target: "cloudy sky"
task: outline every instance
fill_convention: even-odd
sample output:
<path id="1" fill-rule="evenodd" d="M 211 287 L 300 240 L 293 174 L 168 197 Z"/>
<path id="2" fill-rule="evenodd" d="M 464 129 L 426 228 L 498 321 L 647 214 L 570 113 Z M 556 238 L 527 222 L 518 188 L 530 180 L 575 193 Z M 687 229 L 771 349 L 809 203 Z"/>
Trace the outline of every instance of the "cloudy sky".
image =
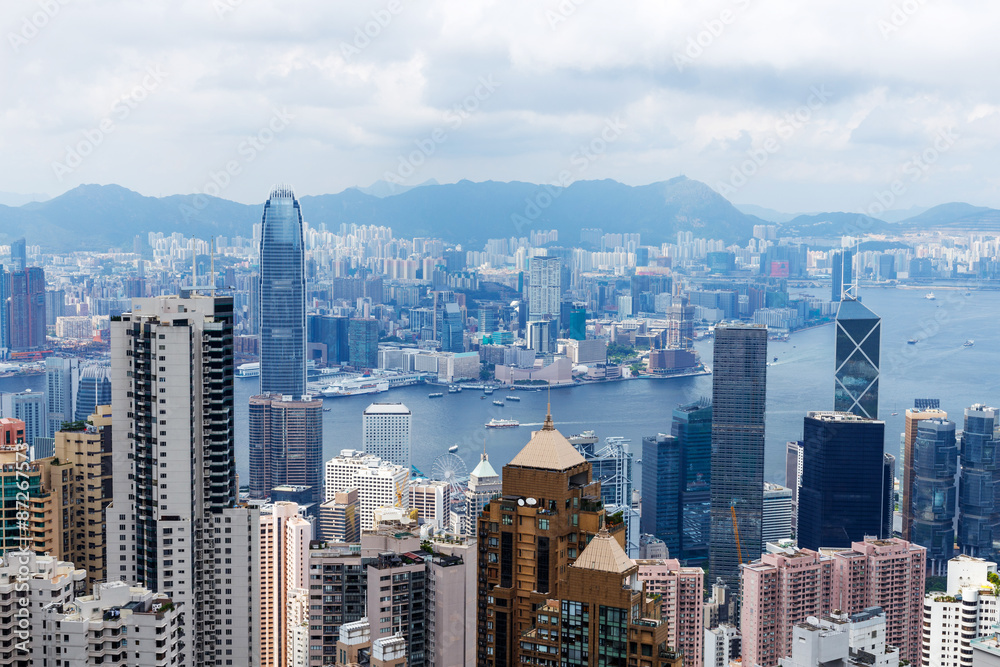
<path id="1" fill-rule="evenodd" d="M 897 209 L 959 200 L 1000 207 L 999 132 L 1000 3 L 977 0 L 949 3 L 926 0 L 740 0 L 601 2 L 594 0 L 382 0 L 375 2 L 316 0 L 4 0 L 0 23 L 5 38 L 0 53 L 0 192 L 58 194 L 82 183 L 117 183 L 147 195 L 206 192 L 245 202 L 260 202 L 273 182 L 290 182 L 300 194 L 321 194 L 385 179 L 408 183 L 498 179 L 556 183 L 567 170 L 573 179 L 614 179 L 637 186 L 683 174 L 704 181 L 734 201 L 790 211 L 862 210 L 881 197 Z"/>

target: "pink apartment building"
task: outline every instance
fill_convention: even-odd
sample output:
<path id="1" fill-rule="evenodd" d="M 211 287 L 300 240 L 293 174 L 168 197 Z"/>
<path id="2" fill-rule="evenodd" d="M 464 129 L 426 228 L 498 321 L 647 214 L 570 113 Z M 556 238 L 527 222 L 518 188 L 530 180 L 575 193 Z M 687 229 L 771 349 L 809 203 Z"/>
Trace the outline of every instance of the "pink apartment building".
<path id="1" fill-rule="evenodd" d="M 900 656 L 916 667 L 920 665 L 926 549 L 895 538 L 887 540 L 868 538 L 861 542 L 854 542 L 849 549 L 823 549 L 819 551 L 790 548 L 774 553 L 764 554 L 761 559 L 741 566 L 742 607 L 741 622 L 743 664 L 758 667 L 775 667 L 781 658 L 791 656 L 792 628 L 810 616 L 822 617 L 837 609 L 850 615 L 878 605 L 884 610 L 887 622 L 886 642 L 898 648 Z"/>
<path id="2" fill-rule="evenodd" d="M 662 615 L 669 623 L 669 646 L 682 653 L 685 667 L 703 667 L 704 627 L 703 623 L 704 571 L 697 567 L 682 567 L 677 559 L 641 559 L 635 561 L 638 566 L 638 579 L 646 582 L 648 593 L 662 595 Z"/>

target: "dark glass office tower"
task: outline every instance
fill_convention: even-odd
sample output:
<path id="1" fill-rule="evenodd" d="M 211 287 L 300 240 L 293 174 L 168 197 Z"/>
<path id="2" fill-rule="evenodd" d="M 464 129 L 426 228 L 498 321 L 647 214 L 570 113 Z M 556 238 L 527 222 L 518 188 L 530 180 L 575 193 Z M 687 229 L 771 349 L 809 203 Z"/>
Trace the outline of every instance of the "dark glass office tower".
<path id="1" fill-rule="evenodd" d="M 878 393 L 881 319 L 858 300 L 845 298 L 840 304 L 836 320 L 835 411 L 851 413 L 876 420 L 878 412 Z"/>
<path id="2" fill-rule="evenodd" d="M 835 302 L 840 302 L 843 296 L 845 287 L 850 287 L 853 283 L 853 253 L 850 249 L 832 253 L 831 258 L 832 287 L 831 296 L 831 300 Z M 852 293 L 851 298 L 857 297 Z"/>
<path id="3" fill-rule="evenodd" d="M 976 404 L 966 409 L 961 450 L 961 479 L 959 499 L 958 546 L 962 554 L 993 560 L 1000 556 L 1000 462 L 997 437 L 997 409 L 980 404 Z"/>
<path id="4" fill-rule="evenodd" d="M 955 433 L 955 423 L 946 419 L 922 419 L 918 424 L 913 450 L 913 486 L 911 514 L 913 520 L 910 541 L 927 548 L 928 570 L 930 574 L 939 575 L 946 574 L 948 560 L 953 557 L 955 538 L 954 529 L 957 495 L 955 480 L 957 470 L 958 456 Z"/>
<path id="5" fill-rule="evenodd" d="M 662 540 L 673 557 L 681 549 L 680 522 L 680 510 L 681 450 L 679 440 L 671 435 L 660 434 L 643 438 L 642 447 L 642 509 L 640 519 L 640 532 L 651 534 Z"/>
<path id="6" fill-rule="evenodd" d="M 298 397 L 306 393 L 306 306 L 304 264 L 303 227 L 300 207 L 290 187 L 275 187 L 265 205 L 263 214 L 260 253 L 260 345 L 261 393 L 285 394 Z"/>
<path id="7" fill-rule="evenodd" d="M 111 404 L 112 391 L 111 386 L 111 370 L 109 366 L 98 363 L 84 366 L 80 371 L 80 375 L 77 388 L 76 409 L 74 419 L 78 421 L 86 421 L 90 415 L 95 414 L 97 406 Z"/>
<path id="8" fill-rule="evenodd" d="M 800 547 L 812 549 L 847 546 L 868 536 L 890 537 L 891 523 L 885 505 L 891 497 L 891 489 L 886 489 L 886 460 L 884 454 L 884 422 L 873 420 L 842 412 L 809 412 L 803 422 L 803 468 L 798 511 L 798 542 Z"/>
<path id="9" fill-rule="evenodd" d="M 681 549 L 678 557 L 689 563 L 707 560 L 710 534 L 710 511 L 712 428 L 712 406 L 709 399 L 702 400 L 676 408 L 673 413 L 671 432 L 678 440 L 680 445 L 680 499 Z"/>
<path id="10" fill-rule="evenodd" d="M 711 507 L 710 576 L 722 578 L 726 583 L 738 586 L 740 562 L 731 511 L 735 510 L 743 563 L 758 559 L 761 553 L 761 523 L 763 507 L 763 480 L 765 436 L 767 329 L 761 325 L 724 323 L 716 326 L 714 344 Z"/>

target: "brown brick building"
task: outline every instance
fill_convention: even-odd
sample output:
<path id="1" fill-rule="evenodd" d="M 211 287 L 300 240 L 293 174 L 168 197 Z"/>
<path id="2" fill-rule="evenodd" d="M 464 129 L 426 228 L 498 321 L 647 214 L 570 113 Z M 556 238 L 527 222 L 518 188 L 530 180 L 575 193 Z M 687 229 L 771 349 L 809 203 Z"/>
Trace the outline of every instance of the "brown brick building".
<path id="1" fill-rule="evenodd" d="M 477 662 L 480 667 L 506 667 L 516 665 L 634 665 L 638 667 L 677 667 L 682 662 L 667 646 L 667 627 L 655 598 L 646 594 L 644 584 L 636 578 L 637 565 L 625 555 L 623 524 L 609 525 L 600 498 L 600 484 L 592 480 L 591 466 L 556 428 L 549 413 L 541 430 L 533 433 L 529 442 L 502 471 L 502 495 L 487 504 L 478 522 L 478 633 Z"/>

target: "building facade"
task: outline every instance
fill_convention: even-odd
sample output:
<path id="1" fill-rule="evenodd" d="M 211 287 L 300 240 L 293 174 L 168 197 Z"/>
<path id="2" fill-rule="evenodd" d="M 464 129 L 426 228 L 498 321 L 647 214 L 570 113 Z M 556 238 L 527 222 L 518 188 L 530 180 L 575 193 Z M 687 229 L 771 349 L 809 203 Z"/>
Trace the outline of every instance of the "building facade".
<path id="1" fill-rule="evenodd" d="M 931 418 L 920 420 L 913 448 L 913 478 L 910 514 L 912 518 L 911 541 L 928 549 L 928 568 L 933 576 L 946 574 L 948 562 L 954 555 L 957 494 L 956 476 L 958 467 L 958 453 L 955 423 L 945 419 Z"/>
<path id="2" fill-rule="evenodd" d="M 879 317 L 859 301 L 856 296 L 841 300 L 836 317 L 835 384 L 834 411 L 849 412 L 868 419 L 878 419 L 878 405 L 881 321 Z"/>
<path id="3" fill-rule="evenodd" d="M 300 396 L 306 393 L 306 295 L 302 215 L 299 204 L 290 187 L 276 187 L 271 192 L 263 210 L 260 249 L 260 338 L 261 394 L 271 393 Z"/>
<path id="4" fill-rule="evenodd" d="M 965 410 L 960 460 L 961 468 L 961 481 L 959 495 L 959 514 L 957 543 L 961 553 L 995 561 L 1000 554 L 997 546 L 1000 542 L 1000 443 L 997 438 L 997 409 L 976 403 Z"/>
<path id="5" fill-rule="evenodd" d="M 308 396 L 268 395 L 251 396 L 248 413 L 250 462 L 250 497 L 258 499 L 270 498 L 273 488 L 285 485 L 310 486 L 313 503 L 322 500 L 322 454 L 323 400 Z"/>
<path id="6" fill-rule="evenodd" d="M 373 403 L 364 410 L 362 441 L 365 452 L 376 456 L 389 463 L 409 468 L 411 463 L 412 413 L 403 403 Z"/>
<path id="7" fill-rule="evenodd" d="M 712 477 L 711 498 L 710 572 L 734 585 L 739 580 L 740 552 L 744 562 L 755 560 L 761 554 L 761 520 L 763 508 L 764 430 L 766 385 L 767 328 L 760 326 L 725 323 L 716 327 L 714 345 L 712 445 L 711 466 Z M 735 512 L 739 539 L 734 528 L 732 513 Z M 737 538 L 741 548 L 737 550 Z"/>
<path id="8" fill-rule="evenodd" d="M 704 629 L 703 623 L 704 571 L 698 567 L 683 567 L 678 559 L 657 560 L 636 560 L 638 579 L 644 582 L 648 593 L 660 596 L 662 616 L 668 627 L 668 642 L 683 659 L 685 665 L 703 665 Z"/>
<path id="9" fill-rule="evenodd" d="M 903 539 L 910 540 L 912 536 L 913 519 L 913 488 L 915 473 L 913 463 L 915 459 L 914 449 L 918 432 L 919 423 L 926 419 L 938 419 L 945 420 L 948 416 L 946 412 L 937 408 L 927 408 L 923 409 L 914 408 L 905 410 L 905 424 L 903 438 L 903 466 L 901 482 L 902 499 L 901 503 L 902 535 Z"/>

